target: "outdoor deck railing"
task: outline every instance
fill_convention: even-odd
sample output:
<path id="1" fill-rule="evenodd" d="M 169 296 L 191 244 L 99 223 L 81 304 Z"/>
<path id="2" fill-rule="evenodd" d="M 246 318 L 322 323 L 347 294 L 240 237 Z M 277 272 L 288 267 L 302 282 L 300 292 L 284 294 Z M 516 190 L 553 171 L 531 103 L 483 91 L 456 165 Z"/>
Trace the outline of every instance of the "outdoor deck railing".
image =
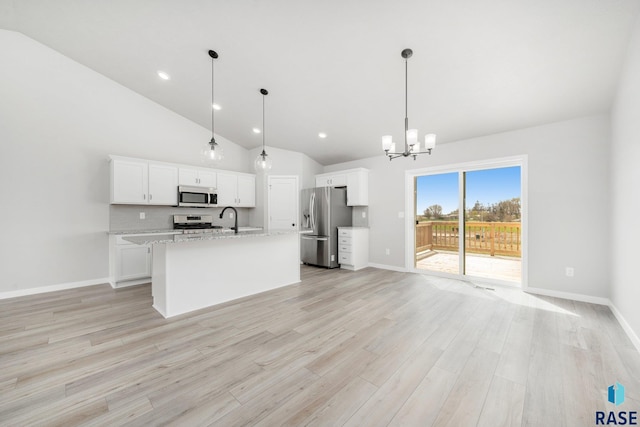
<path id="1" fill-rule="evenodd" d="M 517 222 L 487 222 L 471 221 L 465 223 L 465 248 L 468 253 L 472 253 L 521 257 L 521 224 Z M 460 234 L 458 221 L 429 221 L 417 223 L 415 228 L 416 254 L 428 250 L 439 250 L 458 251 Z"/>

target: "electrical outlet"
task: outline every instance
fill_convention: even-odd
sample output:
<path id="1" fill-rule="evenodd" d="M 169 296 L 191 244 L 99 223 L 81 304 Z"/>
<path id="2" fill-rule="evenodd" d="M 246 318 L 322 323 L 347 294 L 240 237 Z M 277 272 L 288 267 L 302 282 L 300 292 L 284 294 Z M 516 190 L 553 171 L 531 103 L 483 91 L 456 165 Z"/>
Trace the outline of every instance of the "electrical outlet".
<path id="1" fill-rule="evenodd" d="M 362 218 L 366 218 L 366 211 L 362 211 L 362 212 L 361 215 L 362 213 Z"/>
<path id="2" fill-rule="evenodd" d="M 402 219 L 403 217 L 404 219 L 405 215 L 404 211 L 400 211 L 399 213 L 398 211 L 398 218 Z"/>
<path id="3" fill-rule="evenodd" d="M 387 248 L 385 250 L 386 255 L 390 255 L 390 250 L 391 249 Z"/>
<path id="4" fill-rule="evenodd" d="M 574 268 L 572 267 L 567 267 L 566 266 L 565 273 L 567 277 L 574 277 Z"/>
<path id="5" fill-rule="evenodd" d="M 143 220 L 147 217 L 146 216 L 145 212 L 140 212 L 139 215 L 139 219 L 141 219 Z"/>
<path id="6" fill-rule="evenodd" d="M 234 213 L 232 212 L 229 213 L 229 218 L 232 219 L 234 218 Z"/>

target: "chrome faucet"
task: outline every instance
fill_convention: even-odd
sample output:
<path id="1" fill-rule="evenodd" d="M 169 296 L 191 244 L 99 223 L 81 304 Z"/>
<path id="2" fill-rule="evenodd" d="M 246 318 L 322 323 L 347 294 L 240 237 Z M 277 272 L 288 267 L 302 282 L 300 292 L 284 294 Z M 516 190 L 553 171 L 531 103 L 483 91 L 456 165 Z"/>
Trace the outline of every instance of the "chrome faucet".
<path id="1" fill-rule="evenodd" d="M 234 211 L 235 217 L 234 216 L 235 222 L 233 229 L 236 235 L 238 232 L 238 216 L 237 211 L 234 207 L 228 206 L 226 207 L 224 207 L 219 216 L 220 219 L 222 219 L 225 211 L 228 209 L 232 209 Z"/>

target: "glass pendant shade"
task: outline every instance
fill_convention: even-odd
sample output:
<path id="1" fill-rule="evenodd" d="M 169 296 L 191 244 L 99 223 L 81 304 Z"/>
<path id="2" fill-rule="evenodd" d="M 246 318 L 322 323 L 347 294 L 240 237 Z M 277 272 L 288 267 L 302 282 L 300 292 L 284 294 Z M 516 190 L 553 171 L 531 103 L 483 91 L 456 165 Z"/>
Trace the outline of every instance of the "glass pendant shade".
<path id="1" fill-rule="evenodd" d="M 386 135 L 382 137 L 382 144 L 383 150 L 388 151 L 390 150 L 392 143 L 392 136 L 390 135 Z"/>
<path id="2" fill-rule="evenodd" d="M 216 143 L 212 144 L 209 141 L 201 151 L 202 158 L 205 163 L 210 164 L 216 164 L 223 160 L 224 156 L 224 150 L 220 145 Z"/>
<path id="3" fill-rule="evenodd" d="M 413 146 L 410 147 L 410 151 L 413 153 L 419 153 L 420 151 L 420 142 L 416 142 Z"/>
<path id="4" fill-rule="evenodd" d="M 414 145 L 417 143 L 418 133 L 417 129 L 410 129 L 406 131 L 407 140 L 407 144 L 410 146 Z"/>
<path id="5" fill-rule="evenodd" d="M 435 147 L 436 143 L 436 134 L 432 134 L 434 133 L 425 135 L 425 149 L 432 149 Z"/>
<path id="6" fill-rule="evenodd" d="M 265 173 L 269 171 L 272 167 L 272 161 L 264 151 L 262 153 L 257 156 L 254 162 L 254 168 L 256 172 L 261 173 Z"/>

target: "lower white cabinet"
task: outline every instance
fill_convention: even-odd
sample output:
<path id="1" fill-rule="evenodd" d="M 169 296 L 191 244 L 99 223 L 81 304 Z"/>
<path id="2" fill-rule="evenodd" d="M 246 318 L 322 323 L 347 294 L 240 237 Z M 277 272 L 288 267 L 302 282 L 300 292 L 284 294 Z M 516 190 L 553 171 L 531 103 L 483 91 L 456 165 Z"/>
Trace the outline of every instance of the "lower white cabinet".
<path id="1" fill-rule="evenodd" d="M 129 286 L 149 282 L 151 278 L 152 268 L 152 249 L 151 245 L 138 245 L 124 240 L 125 237 L 132 236 L 140 236 L 140 233 L 125 235 L 114 235 L 110 236 L 110 269 L 112 280 L 112 286 L 116 288 Z M 175 232 L 166 232 L 162 233 L 146 233 L 143 235 L 164 234 L 174 234 Z"/>
<path id="2" fill-rule="evenodd" d="M 130 244 L 128 245 L 116 245 L 117 261 L 116 282 L 120 282 L 128 280 L 151 277 L 151 245 L 140 245 Z"/>
<path id="3" fill-rule="evenodd" d="M 338 227 L 338 261 L 342 269 L 359 270 L 368 266 L 369 238 L 369 230 L 365 227 Z"/>

